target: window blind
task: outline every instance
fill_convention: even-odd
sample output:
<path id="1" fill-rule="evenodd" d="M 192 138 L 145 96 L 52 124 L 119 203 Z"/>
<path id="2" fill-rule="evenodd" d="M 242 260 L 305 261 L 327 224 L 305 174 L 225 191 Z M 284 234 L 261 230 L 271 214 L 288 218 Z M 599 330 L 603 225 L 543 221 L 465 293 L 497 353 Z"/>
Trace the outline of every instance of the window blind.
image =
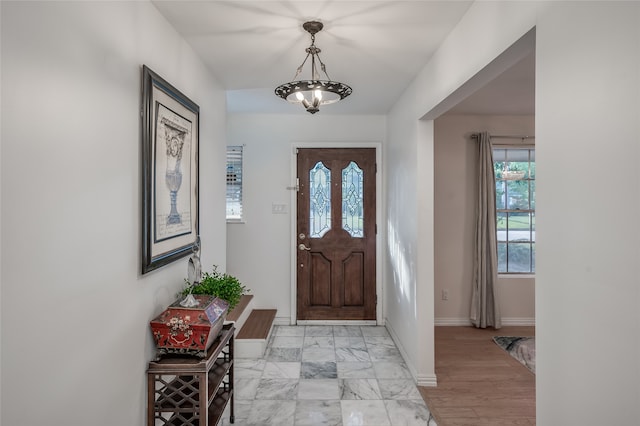
<path id="1" fill-rule="evenodd" d="M 226 219 L 230 221 L 239 221 L 243 219 L 243 200 L 242 196 L 243 168 L 243 146 L 228 146 L 226 156 L 227 171 L 226 176 Z"/>

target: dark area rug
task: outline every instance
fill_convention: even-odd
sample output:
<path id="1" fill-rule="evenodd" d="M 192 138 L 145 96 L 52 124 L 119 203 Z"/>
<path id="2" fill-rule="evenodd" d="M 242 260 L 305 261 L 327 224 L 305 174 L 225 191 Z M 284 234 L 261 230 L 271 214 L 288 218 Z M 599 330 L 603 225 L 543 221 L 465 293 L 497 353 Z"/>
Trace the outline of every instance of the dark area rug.
<path id="1" fill-rule="evenodd" d="M 535 374 L 536 367 L 535 356 L 536 353 L 535 348 L 535 338 L 532 337 L 495 336 L 493 339 L 495 343 L 523 365 L 528 368 L 531 372 Z"/>

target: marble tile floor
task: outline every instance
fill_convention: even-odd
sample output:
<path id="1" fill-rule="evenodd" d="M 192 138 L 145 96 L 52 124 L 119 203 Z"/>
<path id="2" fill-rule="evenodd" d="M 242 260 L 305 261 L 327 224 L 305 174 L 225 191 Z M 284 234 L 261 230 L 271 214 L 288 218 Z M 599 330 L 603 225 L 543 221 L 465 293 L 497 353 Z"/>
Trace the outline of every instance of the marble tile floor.
<path id="1" fill-rule="evenodd" d="M 264 357 L 259 359 L 236 359 L 235 364 L 235 426 L 318 426 L 322 425 L 341 426 L 437 426 L 435 421 L 420 394 L 396 346 L 385 328 L 374 326 L 275 326 Z M 222 425 L 230 425 L 228 416 L 224 416 Z"/>

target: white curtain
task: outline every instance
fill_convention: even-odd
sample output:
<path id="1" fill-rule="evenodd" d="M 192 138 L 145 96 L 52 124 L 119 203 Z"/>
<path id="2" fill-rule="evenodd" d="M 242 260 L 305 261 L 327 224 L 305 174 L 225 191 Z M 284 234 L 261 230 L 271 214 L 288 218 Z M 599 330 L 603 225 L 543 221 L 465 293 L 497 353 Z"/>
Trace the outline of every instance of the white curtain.
<path id="1" fill-rule="evenodd" d="M 501 327 L 501 319 L 497 289 L 497 253 L 496 220 L 496 189 L 493 162 L 491 138 L 488 132 L 483 132 L 478 135 L 479 164 L 478 169 L 478 185 L 476 211 L 476 220 L 474 270 L 472 298 L 470 317 L 472 324 L 478 328 L 485 328 L 491 326 L 497 329 Z"/>

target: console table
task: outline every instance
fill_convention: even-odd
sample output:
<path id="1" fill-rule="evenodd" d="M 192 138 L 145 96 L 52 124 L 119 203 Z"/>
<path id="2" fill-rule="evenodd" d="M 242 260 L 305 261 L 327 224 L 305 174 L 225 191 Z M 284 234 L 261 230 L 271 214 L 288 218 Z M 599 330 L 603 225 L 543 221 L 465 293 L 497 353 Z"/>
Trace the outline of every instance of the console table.
<path id="1" fill-rule="evenodd" d="M 227 405 L 230 404 L 230 422 L 234 423 L 233 373 L 234 347 L 234 324 L 230 323 L 224 326 L 218 338 L 210 345 L 204 358 L 191 356 L 166 355 L 158 360 L 150 362 L 147 372 L 148 380 L 148 426 L 214 426 L 218 424 Z"/>

